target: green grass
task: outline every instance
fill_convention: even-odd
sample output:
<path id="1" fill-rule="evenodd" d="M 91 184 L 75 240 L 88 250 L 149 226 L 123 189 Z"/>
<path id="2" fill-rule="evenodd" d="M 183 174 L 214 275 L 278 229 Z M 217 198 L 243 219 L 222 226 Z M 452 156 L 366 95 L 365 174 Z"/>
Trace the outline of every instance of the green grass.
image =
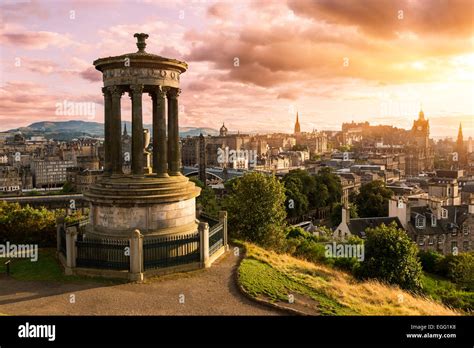
<path id="1" fill-rule="evenodd" d="M 281 301 L 288 302 L 290 293 L 294 295 L 299 294 L 305 295 L 316 301 L 318 305 L 317 309 L 324 315 L 344 315 L 357 314 L 321 292 L 317 292 L 305 285 L 301 283 L 296 279 L 292 279 L 268 264 L 252 258 L 248 258 L 243 260 L 239 268 L 239 282 L 250 295 L 257 298 L 263 296 L 273 302 Z"/>
<path id="2" fill-rule="evenodd" d="M 468 312 L 474 312 L 474 292 L 461 290 L 453 283 L 447 279 L 440 276 L 425 272 L 422 278 L 423 288 L 425 294 L 435 300 L 443 303 L 451 307 L 461 309 Z"/>
<path id="3" fill-rule="evenodd" d="M 238 270 L 239 282 L 243 289 L 252 297 L 269 302 L 275 303 L 290 308 L 289 301 L 289 294 L 295 295 L 295 309 L 317 315 L 460 315 L 460 312 L 447 307 L 438 301 L 404 291 L 398 287 L 382 283 L 375 280 L 359 281 L 347 272 L 340 271 L 325 264 L 299 259 L 287 254 L 279 254 L 250 243 L 234 243 L 244 248 L 247 256 L 242 260 Z"/>
<path id="4" fill-rule="evenodd" d="M 115 284 L 116 283 L 123 282 L 122 280 L 99 278 L 94 278 L 78 276 L 66 276 L 56 257 L 56 253 L 55 249 L 49 248 L 39 249 L 38 259 L 35 263 L 25 258 L 19 259 L 12 258 L 10 266 L 10 275 L 13 279 L 25 281 L 46 281 L 69 282 L 95 282 Z M 0 258 L 0 274 L 6 273 L 5 258 Z"/>

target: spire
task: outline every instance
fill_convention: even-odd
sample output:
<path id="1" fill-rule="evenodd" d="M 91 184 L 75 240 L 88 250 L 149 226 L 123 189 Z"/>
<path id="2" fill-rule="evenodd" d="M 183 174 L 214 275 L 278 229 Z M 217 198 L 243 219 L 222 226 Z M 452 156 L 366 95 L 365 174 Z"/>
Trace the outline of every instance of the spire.
<path id="1" fill-rule="evenodd" d="M 294 133 L 297 134 L 301 133 L 300 132 L 299 114 L 297 111 L 295 126 L 294 129 Z"/>
<path id="2" fill-rule="evenodd" d="M 463 143 L 463 137 L 462 128 L 462 124 L 460 123 L 458 132 L 457 143 L 462 145 Z"/>
<path id="3" fill-rule="evenodd" d="M 125 122 L 124 125 L 123 136 L 127 136 L 128 135 L 127 130 L 127 126 Z"/>
<path id="4" fill-rule="evenodd" d="M 420 106 L 419 119 L 420 120 L 424 120 L 424 113 L 422 109 L 421 108 Z"/>

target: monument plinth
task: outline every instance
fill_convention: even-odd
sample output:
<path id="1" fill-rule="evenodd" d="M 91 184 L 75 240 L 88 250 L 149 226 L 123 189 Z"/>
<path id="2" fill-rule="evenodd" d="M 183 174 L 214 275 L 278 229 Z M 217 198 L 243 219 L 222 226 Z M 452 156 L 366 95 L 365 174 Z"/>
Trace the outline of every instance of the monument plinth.
<path id="1" fill-rule="evenodd" d="M 102 90 L 104 96 L 105 142 L 105 163 L 103 176 L 84 194 L 90 203 L 90 222 L 87 228 L 87 233 L 93 236 L 123 238 L 128 238 L 134 229 L 138 229 L 145 238 L 191 233 L 197 230 L 195 211 L 195 199 L 201 190 L 180 173 L 181 161 L 179 147 L 179 124 L 178 115 L 179 83 L 180 75 L 187 70 L 187 63 L 167 58 L 145 52 L 147 34 L 136 34 L 138 52 L 98 59 L 93 64 L 103 75 L 104 86 Z M 127 175 L 122 172 L 121 131 L 121 97 L 126 93 L 130 96 L 132 104 L 132 138 L 131 173 Z M 147 94 L 152 98 L 153 125 L 152 138 L 153 154 L 152 169 L 150 174 L 145 147 L 148 141 L 144 136 L 142 110 L 142 94 Z"/>

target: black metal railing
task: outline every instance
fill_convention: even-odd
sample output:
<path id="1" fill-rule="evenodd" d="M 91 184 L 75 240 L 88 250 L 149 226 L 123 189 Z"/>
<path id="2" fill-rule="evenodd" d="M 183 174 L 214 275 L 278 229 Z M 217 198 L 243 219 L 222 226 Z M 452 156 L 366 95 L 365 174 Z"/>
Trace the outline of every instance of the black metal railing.
<path id="1" fill-rule="evenodd" d="M 60 248 L 59 250 L 64 256 L 65 257 L 67 256 L 66 237 L 66 230 L 62 225 L 59 229 L 59 239 L 60 237 L 59 244 Z"/>
<path id="2" fill-rule="evenodd" d="M 198 232 L 191 234 L 151 239 L 145 239 L 143 242 L 143 259 L 144 269 L 163 268 L 200 261 L 200 237 Z"/>
<path id="3" fill-rule="evenodd" d="M 84 238 L 82 234 L 79 234 L 76 242 L 77 250 L 77 254 L 76 263 L 77 267 L 114 269 L 117 270 L 130 270 L 130 249 L 129 240 L 107 239 Z"/>
<path id="4" fill-rule="evenodd" d="M 205 213 L 201 213 L 199 216 L 199 220 L 202 222 L 207 222 L 210 227 L 212 227 L 218 224 L 219 222 L 219 218 L 217 217 L 215 217 Z"/>
<path id="5" fill-rule="evenodd" d="M 211 228 L 209 232 L 209 256 L 210 256 L 220 248 L 224 245 L 224 224 L 221 222 Z"/>

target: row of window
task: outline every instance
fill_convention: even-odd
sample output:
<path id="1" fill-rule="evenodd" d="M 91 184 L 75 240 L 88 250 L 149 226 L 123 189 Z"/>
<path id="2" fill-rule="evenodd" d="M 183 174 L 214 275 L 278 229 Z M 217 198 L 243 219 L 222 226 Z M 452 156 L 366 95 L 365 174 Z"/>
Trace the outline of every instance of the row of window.
<path id="1" fill-rule="evenodd" d="M 470 249 L 470 245 L 469 241 L 463 241 L 463 250 L 465 251 L 469 251 Z M 428 245 L 433 245 L 436 241 L 436 240 L 435 236 L 429 236 L 428 239 Z M 425 240 L 424 236 L 419 236 L 418 239 L 418 244 L 421 246 L 425 245 Z M 452 250 L 455 246 L 457 249 L 458 245 L 457 241 L 451 241 L 451 248 Z M 439 236 L 444 238 L 438 238 L 438 244 L 441 244 L 445 242 L 445 236 Z"/>

